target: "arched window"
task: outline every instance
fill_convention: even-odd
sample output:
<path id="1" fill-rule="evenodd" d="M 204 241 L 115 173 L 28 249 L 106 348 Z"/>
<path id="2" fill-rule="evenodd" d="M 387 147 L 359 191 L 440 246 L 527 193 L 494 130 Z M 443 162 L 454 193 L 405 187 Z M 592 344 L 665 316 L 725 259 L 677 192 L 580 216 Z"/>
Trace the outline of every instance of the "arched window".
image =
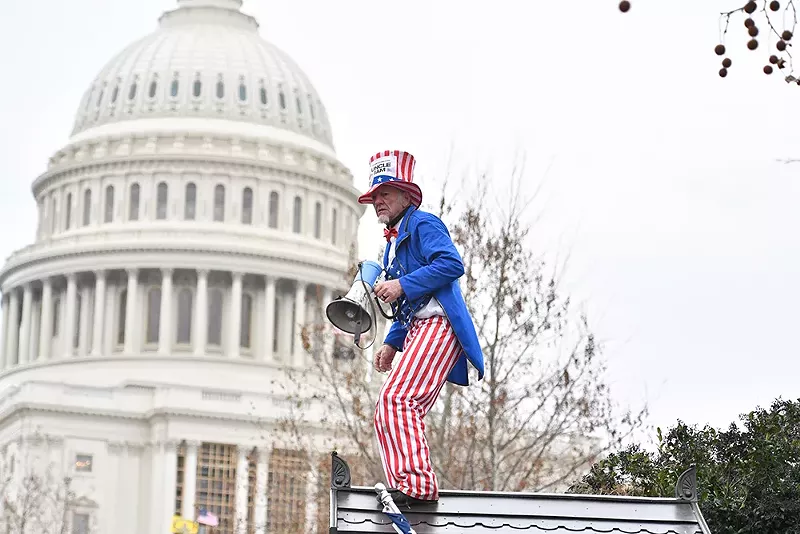
<path id="1" fill-rule="evenodd" d="M 160 311 L 161 307 L 161 292 L 160 288 L 153 288 L 149 290 L 147 297 L 147 312 L 146 335 L 146 343 L 157 343 L 159 339 Z"/>
<path id="2" fill-rule="evenodd" d="M 315 114 L 315 109 L 311 94 L 308 94 L 307 97 L 310 115 L 312 119 L 312 120 L 316 119 Z"/>
<path id="3" fill-rule="evenodd" d="M 113 104 L 117 101 L 119 92 L 119 85 L 115 86 L 112 92 L 111 104 L 112 103 Z"/>
<path id="4" fill-rule="evenodd" d="M 69 230 L 71 225 L 71 216 L 72 198 L 72 194 L 68 192 L 66 199 L 65 222 L 65 230 Z"/>
<path id="5" fill-rule="evenodd" d="M 281 90 L 279 93 L 279 101 L 280 107 L 282 110 L 286 110 L 286 100 L 284 92 Z"/>
<path id="6" fill-rule="evenodd" d="M 320 202 L 316 202 L 315 206 L 314 223 L 314 235 L 318 240 L 321 236 L 322 216 L 322 206 Z"/>
<path id="7" fill-rule="evenodd" d="M 193 95 L 195 98 L 199 98 L 201 96 L 202 92 L 202 82 L 199 78 L 194 81 L 193 88 Z"/>
<path id="8" fill-rule="evenodd" d="M 134 100 L 135 97 L 137 92 L 137 83 L 133 82 L 130 87 L 128 97 L 129 100 Z"/>
<path id="9" fill-rule="evenodd" d="M 268 103 L 268 95 L 267 90 L 263 85 L 260 89 L 260 100 L 262 105 L 266 106 Z"/>
<path id="10" fill-rule="evenodd" d="M 166 219 L 167 213 L 168 191 L 168 185 L 164 182 L 160 182 L 157 187 L 157 201 L 156 218 L 160 220 Z"/>
<path id="11" fill-rule="evenodd" d="M 279 194 L 276 192 L 271 192 L 269 202 L 269 217 L 268 224 L 270 228 L 278 229 L 279 202 Z"/>
<path id="12" fill-rule="evenodd" d="M 245 102 L 247 99 L 247 88 L 243 81 L 239 86 L 239 97 L 240 101 Z"/>
<path id="13" fill-rule="evenodd" d="M 83 226 L 88 226 L 91 222 L 91 200 L 92 194 L 91 189 L 87 188 L 84 193 L 83 206 Z"/>
<path id="14" fill-rule="evenodd" d="M 215 188 L 214 195 L 214 205 L 213 220 L 219 222 L 224 221 L 225 215 L 225 187 L 219 183 Z"/>
<path id="15" fill-rule="evenodd" d="M 55 298 L 53 301 L 53 312 L 51 330 L 53 338 L 59 336 L 60 326 L 61 298 Z"/>
<path id="16" fill-rule="evenodd" d="M 51 228 L 51 233 L 55 233 L 57 228 L 57 200 L 55 196 L 52 199 L 51 204 L 52 208 L 50 216 Z"/>
<path id="17" fill-rule="evenodd" d="M 296 95 L 296 103 L 297 113 L 300 115 L 302 115 L 302 105 L 301 100 L 298 95 L 297 97 Z"/>
<path id="18" fill-rule="evenodd" d="M 170 91 L 170 96 L 174 98 L 178 96 L 179 88 L 179 80 L 175 79 L 174 79 L 171 84 Z"/>
<path id="19" fill-rule="evenodd" d="M 118 319 L 117 328 L 117 344 L 120 345 L 124 344 L 125 340 L 126 319 L 127 307 L 127 290 L 123 290 L 120 294 L 117 315 Z"/>
<path id="20" fill-rule="evenodd" d="M 253 297 L 249 294 L 245 293 L 242 295 L 241 308 L 241 319 L 240 338 L 239 342 L 241 348 L 251 348 L 252 334 L 251 336 L 252 327 Z"/>
<path id="21" fill-rule="evenodd" d="M 109 223 L 113 222 L 114 202 L 114 187 L 110 185 L 106 187 L 105 194 L 104 221 L 105 223 Z"/>
<path id="22" fill-rule="evenodd" d="M 225 88 L 223 80 L 220 79 L 217 83 L 216 88 L 216 95 L 218 99 L 223 99 L 225 95 Z"/>
<path id="23" fill-rule="evenodd" d="M 193 182 L 186 185 L 185 195 L 185 199 L 184 220 L 195 220 L 196 204 L 196 186 Z"/>
<path id="24" fill-rule="evenodd" d="M 248 187 L 243 190 L 242 199 L 242 223 L 247 225 L 252 224 L 253 190 Z"/>
<path id="25" fill-rule="evenodd" d="M 178 295 L 178 307 L 176 340 L 178 344 L 191 344 L 193 311 L 193 295 L 191 289 L 182 289 Z"/>
<path id="26" fill-rule="evenodd" d="M 222 343 L 222 325 L 223 303 L 223 294 L 221 289 L 213 289 L 209 292 L 208 299 L 208 309 L 207 340 L 209 345 L 220 347 Z"/>
<path id="27" fill-rule="evenodd" d="M 149 88 L 148 95 L 150 99 L 155 98 L 157 91 L 157 81 L 153 80 L 150 85 Z"/>
<path id="28" fill-rule="evenodd" d="M 98 107 L 101 105 L 104 94 L 105 87 L 102 87 L 100 91 L 96 102 L 96 106 Z"/>
<path id="29" fill-rule="evenodd" d="M 293 233 L 301 233 L 302 229 L 302 201 L 301 197 L 297 196 L 294 199 L 293 222 Z"/>
<path id="30" fill-rule="evenodd" d="M 130 186 L 129 211 L 128 217 L 130 221 L 135 221 L 139 219 L 139 207 L 140 191 L 140 187 L 138 183 L 135 183 Z"/>
<path id="31" fill-rule="evenodd" d="M 337 232 L 338 212 L 335 207 L 332 211 L 331 232 L 331 236 L 332 244 L 336 245 L 337 239 Z"/>

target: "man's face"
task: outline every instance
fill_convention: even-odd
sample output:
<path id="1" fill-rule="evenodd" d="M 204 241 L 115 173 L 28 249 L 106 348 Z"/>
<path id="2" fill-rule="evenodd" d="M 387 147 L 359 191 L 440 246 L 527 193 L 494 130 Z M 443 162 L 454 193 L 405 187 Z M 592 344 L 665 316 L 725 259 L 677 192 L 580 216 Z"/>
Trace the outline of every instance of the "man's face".
<path id="1" fill-rule="evenodd" d="M 380 223 L 386 224 L 391 220 L 401 213 L 404 209 L 410 205 L 410 197 L 407 193 L 397 188 L 387 185 L 383 185 L 376 190 L 372 195 L 373 205 Z"/>

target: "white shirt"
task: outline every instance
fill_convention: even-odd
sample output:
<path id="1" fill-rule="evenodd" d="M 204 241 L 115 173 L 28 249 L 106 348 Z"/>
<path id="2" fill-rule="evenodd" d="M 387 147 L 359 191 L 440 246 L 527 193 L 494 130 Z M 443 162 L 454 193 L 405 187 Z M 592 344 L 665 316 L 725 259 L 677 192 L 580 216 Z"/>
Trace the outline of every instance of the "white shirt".
<path id="1" fill-rule="evenodd" d="M 446 315 L 440 303 L 435 297 L 431 297 L 428 303 L 414 314 L 414 317 L 421 319 L 429 318 L 435 316 L 444 316 Z M 388 260 L 387 267 L 392 264 L 395 258 L 395 248 L 396 236 L 390 237 Z M 398 229 L 405 217 L 405 215 L 393 228 Z"/>

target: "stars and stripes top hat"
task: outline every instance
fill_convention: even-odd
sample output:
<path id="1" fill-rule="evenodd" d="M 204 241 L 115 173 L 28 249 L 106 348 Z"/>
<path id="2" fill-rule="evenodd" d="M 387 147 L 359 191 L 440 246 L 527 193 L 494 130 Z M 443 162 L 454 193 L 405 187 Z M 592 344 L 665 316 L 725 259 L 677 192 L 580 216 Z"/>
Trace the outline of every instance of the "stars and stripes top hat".
<path id="1" fill-rule="evenodd" d="M 387 185 L 409 192 L 413 206 L 420 207 L 422 200 L 422 192 L 419 186 L 413 182 L 413 177 L 415 165 L 415 159 L 413 155 L 404 151 L 391 151 L 387 150 L 373 155 L 370 160 L 369 188 L 357 201 L 362 204 L 373 204 L 372 195 L 380 186 Z"/>

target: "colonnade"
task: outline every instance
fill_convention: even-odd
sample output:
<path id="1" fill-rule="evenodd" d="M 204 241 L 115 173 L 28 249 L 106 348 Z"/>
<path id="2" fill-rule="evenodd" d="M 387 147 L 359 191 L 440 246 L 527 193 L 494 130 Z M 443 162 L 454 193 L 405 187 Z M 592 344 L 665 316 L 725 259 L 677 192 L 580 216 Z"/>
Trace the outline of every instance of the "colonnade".
<path id="1" fill-rule="evenodd" d="M 130 268 L 126 270 L 101 270 L 69 273 L 26 283 L 3 294 L 3 342 L 0 348 L 2 369 L 42 361 L 81 357 L 98 357 L 119 353 L 126 355 L 154 352 L 163 355 L 180 352 L 200 357 L 210 354 L 265 361 L 276 360 L 295 365 L 303 365 L 305 352 L 301 335 L 303 325 L 323 321 L 325 305 L 331 300 L 334 290 L 302 281 L 240 272 L 173 268 L 153 269 Z"/>

